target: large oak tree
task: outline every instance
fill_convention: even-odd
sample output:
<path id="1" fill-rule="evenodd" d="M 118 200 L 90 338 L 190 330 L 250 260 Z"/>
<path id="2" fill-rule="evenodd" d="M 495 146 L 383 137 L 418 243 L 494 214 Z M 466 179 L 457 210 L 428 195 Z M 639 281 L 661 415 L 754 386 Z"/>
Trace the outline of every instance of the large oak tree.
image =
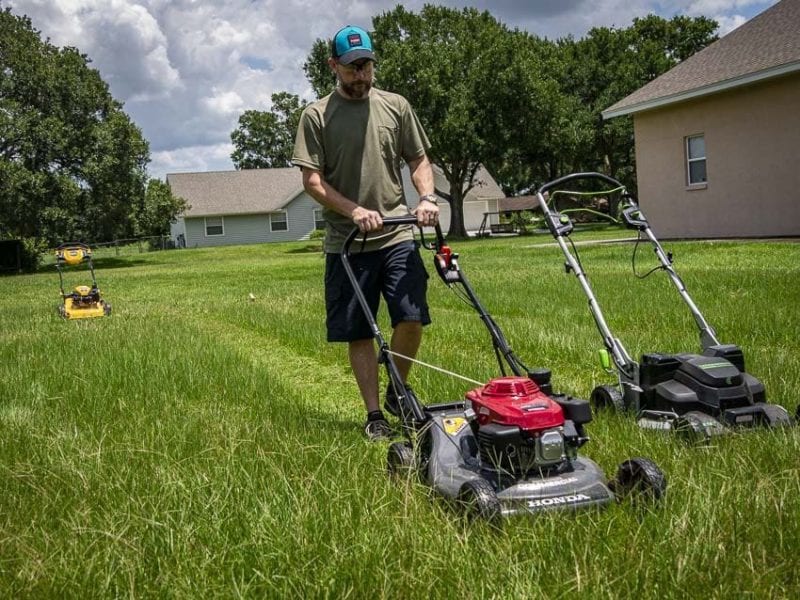
<path id="1" fill-rule="evenodd" d="M 89 66 L 90 60 L 73 47 L 59 48 L 42 39 L 27 17 L 15 16 L 8 8 L 0 12 L 0 236 L 31 239 L 42 245 L 51 245 L 69 239 L 104 241 L 133 235 L 136 231 L 138 214 L 143 209 L 146 180 L 145 166 L 149 158 L 148 144 L 114 98 L 97 71 Z"/>

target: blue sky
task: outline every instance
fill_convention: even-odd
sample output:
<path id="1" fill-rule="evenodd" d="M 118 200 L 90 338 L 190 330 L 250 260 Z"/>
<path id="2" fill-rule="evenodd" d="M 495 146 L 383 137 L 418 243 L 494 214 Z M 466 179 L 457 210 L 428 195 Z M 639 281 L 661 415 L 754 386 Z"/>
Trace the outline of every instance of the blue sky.
<path id="1" fill-rule="evenodd" d="M 150 144 L 152 162 L 149 167 L 150 176 L 164 178 L 166 173 L 232 169 L 230 135 L 244 109 L 269 110 L 271 93 L 286 90 L 312 100 L 312 94 L 301 67 L 315 39 L 330 37 L 341 25 L 353 23 L 369 29 L 372 17 L 396 7 L 398 0 L 330 0 L 324 3 L 310 0 L 55 0 L 0 0 L 0 7 L 10 6 L 15 14 L 28 14 L 35 28 L 57 46 L 75 46 L 89 57 Z M 652 13 L 668 18 L 675 15 L 706 16 L 719 21 L 721 36 L 773 5 L 776 0 L 485 0 L 465 2 L 447 0 L 439 3 L 453 7 L 471 6 L 488 11 L 505 24 L 553 39 L 569 35 L 580 38 L 593 26 L 628 27 L 634 18 Z M 418 11 L 425 1 L 401 2 L 409 10 Z"/>

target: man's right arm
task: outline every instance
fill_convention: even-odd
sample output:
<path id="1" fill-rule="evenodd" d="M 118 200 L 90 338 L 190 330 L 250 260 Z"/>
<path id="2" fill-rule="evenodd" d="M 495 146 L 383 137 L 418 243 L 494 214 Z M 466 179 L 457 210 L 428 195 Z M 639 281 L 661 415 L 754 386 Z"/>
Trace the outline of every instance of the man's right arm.
<path id="1" fill-rule="evenodd" d="M 365 208 L 350 200 L 340 193 L 325 180 L 320 171 L 306 167 L 302 167 L 303 185 L 306 192 L 318 202 L 327 208 L 345 216 L 351 219 L 361 232 L 375 231 L 382 229 L 383 225 L 380 213 Z"/>

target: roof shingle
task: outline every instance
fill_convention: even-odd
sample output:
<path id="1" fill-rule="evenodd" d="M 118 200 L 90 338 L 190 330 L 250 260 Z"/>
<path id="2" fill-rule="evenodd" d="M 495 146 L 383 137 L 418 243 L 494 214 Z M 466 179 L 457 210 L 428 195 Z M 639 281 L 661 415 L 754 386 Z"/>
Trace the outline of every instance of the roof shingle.
<path id="1" fill-rule="evenodd" d="M 190 217 L 242 214 L 253 214 L 279 211 L 303 191 L 301 170 L 295 167 L 287 168 L 251 169 L 228 171 L 185 173 L 173 173 L 167 175 L 167 181 L 174 195 L 184 198 L 191 206 L 183 215 Z"/>

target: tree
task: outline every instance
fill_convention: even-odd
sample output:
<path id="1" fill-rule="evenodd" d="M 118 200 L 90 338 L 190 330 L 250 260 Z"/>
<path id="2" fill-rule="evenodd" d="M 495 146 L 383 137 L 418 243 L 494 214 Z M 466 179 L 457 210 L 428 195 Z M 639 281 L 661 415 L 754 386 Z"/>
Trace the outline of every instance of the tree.
<path id="1" fill-rule="evenodd" d="M 190 208 L 185 199 L 173 195 L 170 186 L 158 179 L 152 178 L 148 182 L 144 199 L 144 206 L 139 218 L 137 236 L 158 236 L 170 234 L 170 223 L 174 221 L 177 215 Z"/>
<path id="2" fill-rule="evenodd" d="M 577 41 L 567 38 L 558 42 L 565 62 L 560 77 L 563 89 L 569 91 L 582 109 L 582 118 L 591 120 L 590 134 L 580 152 L 575 155 L 573 170 L 600 170 L 624 182 L 633 189 L 635 185 L 635 162 L 632 117 L 619 117 L 608 121 L 602 120 L 601 111 L 630 94 L 717 39 L 714 33 L 717 23 L 704 17 L 696 18 L 677 16 L 669 20 L 653 15 L 643 18 L 637 18 L 629 28 L 619 29 L 602 27 L 591 29 L 585 38 Z"/>
<path id="3" fill-rule="evenodd" d="M 285 92 L 272 94 L 272 107 L 270 111 L 247 110 L 240 116 L 237 129 L 231 134 L 234 150 L 231 157 L 235 167 L 239 169 L 290 167 L 296 131 L 299 123 L 300 114 L 307 104 L 296 95 Z"/>
<path id="4" fill-rule="evenodd" d="M 332 92 L 336 86 L 336 79 L 335 75 L 328 65 L 327 61 L 331 54 L 331 40 L 317 39 L 314 43 L 310 54 L 303 66 L 306 77 L 315 93 L 317 98 L 321 98 Z"/>
<path id="5" fill-rule="evenodd" d="M 439 6 L 425 5 L 419 14 L 408 12 L 401 6 L 373 19 L 375 45 L 380 61 L 377 77 L 378 87 L 400 93 L 410 99 L 431 140 L 430 157 L 444 172 L 450 187 L 448 197 L 451 210 L 450 236 L 466 236 L 462 199 L 476 184 L 475 174 L 480 164 L 498 164 L 512 157 L 512 144 L 523 128 L 531 139 L 543 136 L 553 116 L 549 103 L 558 85 L 547 73 L 536 70 L 533 74 L 524 59 L 536 60 L 541 48 L 529 34 L 509 30 L 487 13 L 470 8 L 457 10 Z"/>
<path id="6" fill-rule="evenodd" d="M 15 16 L 8 8 L 0 11 L 0 235 L 33 239 L 51 245 L 67 239 L 103 241 L 132 234 L 136 226 L 137 209 L 142 203 L 149 149 L 140 131 L 122 110 L 122 105 L 113 99 L 98 72 L 89 67 L 89 59 L 74 48 L 58 48 L 41 39 L 28 18 Z"/>

